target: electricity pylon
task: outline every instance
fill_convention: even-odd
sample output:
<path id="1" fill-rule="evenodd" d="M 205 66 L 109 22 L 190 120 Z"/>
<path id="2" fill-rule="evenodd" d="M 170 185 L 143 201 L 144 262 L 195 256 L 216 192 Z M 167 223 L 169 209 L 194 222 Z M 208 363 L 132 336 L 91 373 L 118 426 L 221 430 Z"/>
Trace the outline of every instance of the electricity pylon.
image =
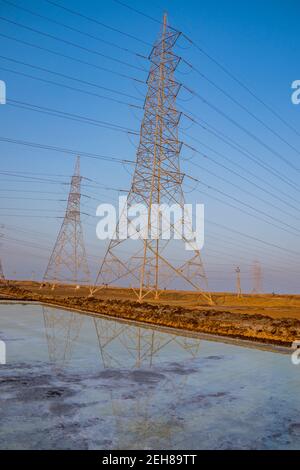
<path id="1" fill-rule="evenodd" d="M 240 267 L 238 267 L 235 269 L 236 275 L 236 287 L 238 299 L 240 297 L 242 297 L 241 283 L 240 272 L 241 274 Z"/>
<path id="2" fill-rule="evenodd" d="M 3 269 L 1 259 L 0 257 L 0 282 L 4 282 L 5 280 L 4 272 Z M 2 224 L 0 224 L 0 229 L 4 227 L 4 225 Z M 0 231 L 0 240 L 3 236 L 3 235 Z M 1 247 L 1 243 L 0 245 Z"/>
<path id="3" fill-rule="evenodd" d="M 181 86 L 174 78 L 174 73 L 181 59 L 173 51 L 180 33 L 168 27 L 166 13 L 164 16 L 161 37 L 155 44 L 149 57 L 151 64 L 147 82 L 148 88 L 144 106 L 144 114 L 140 130 L 140 140 L 137 152 L 135 171 L 127 200 L 127 214 L 122 213 L 116 227 L 115 235 L 119 233 L 121 219 L 125 217 L 128 228 L 137 240 L 122 240 L 114 236 L 111 240 L 99 270 L 92 293 L 102 287 L 120 280 L 130 279 L 130 284 L 141 303 L 146 295 L 152 294 L 156 300 L 166 285 L 166 269 L 170 274 L 169 278 L 177 278 L 200 293 L 208 303 L 212 303 L 211 297 L 207 290 L 207 281 L 199 250 L 183 235 L 181 240 L 183 253 L 183 245 L 188 243 L 190 251 L 186 251 L 185 262 L 176 265 L 166 252 L 166 248 L 170 249 L 170 239 L 164 239 L 162 225 L 163 216 L 160 211 L 157 216 L 157 208 L 163 204 L 169 208 L 174 204 L 181 209 L 181 213 L 186 215 L 185 208 L 185 201 L 182 186 L 184 176 L 180 169 L 179 157 L 182 145 L 178 138 L 178 128 L 181 114 L 176 108 L 176 99 Z M 129 217 L 130 208 L 142 204 L 146 211 L 144 221 L 139 228 L 132 226 L 132 221 Z M 127 243 L 127 255 L 125 259 L 118 247 L 123 246 Z M 180 221 L 171 225 L 173 232 L 177 232 Z M 191 224 L 183 215 L 181 220 L 187 225 Z M 140 248 L 136 253 L 131 253 L 138 244 Z M 154 232 L 156 236 L 150 238 L 149 234 Z"/>
<path id="4" fill-rule="evenodd" d="M 253 280 L 253 286 L 252 293 L 257 294 L 263 293 L 262 292 L 262 269 L 260 264 L 259 261 L 254 261 L 253 264 L 252 268 Z"/>
<path id="5" fill-rule="evenodd" d="M 66 212 L 52 253 L 44 275 L 44 281 L 52 282 L 54 287 L 56 283 L 66 283 L 78 285 L 81 284 L 88 284 L 90 281 L 90 274 L 87 261 L 84 243 L 80 212 L 81 189 L 80 162 L 80 157 L 77 156 L 74 174 L 72 177 Z"/>
<path id="6" fill-rule="evenodd" d="M 2 265 L 1 258 L 0 260 L 0 283 L 5 281 L 5 278 Z"/>

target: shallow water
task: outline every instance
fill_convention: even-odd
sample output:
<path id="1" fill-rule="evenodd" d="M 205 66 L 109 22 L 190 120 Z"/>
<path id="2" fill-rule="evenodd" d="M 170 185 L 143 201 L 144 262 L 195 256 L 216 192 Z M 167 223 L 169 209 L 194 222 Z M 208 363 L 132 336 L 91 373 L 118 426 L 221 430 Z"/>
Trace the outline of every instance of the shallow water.
<path id="1" fill-rule="evenodd" d="M 7 449 L 204 449 L 300 449 L 300 366 L 292 365 L 289 355 L 171 334 L 155 329 L 133 326 L 126 323 L 103 319 L 36 305 L 0 304 L 0 339 L 5 340 L 7 347 L 7 364 L 0 367 L 0 449 Z"/>

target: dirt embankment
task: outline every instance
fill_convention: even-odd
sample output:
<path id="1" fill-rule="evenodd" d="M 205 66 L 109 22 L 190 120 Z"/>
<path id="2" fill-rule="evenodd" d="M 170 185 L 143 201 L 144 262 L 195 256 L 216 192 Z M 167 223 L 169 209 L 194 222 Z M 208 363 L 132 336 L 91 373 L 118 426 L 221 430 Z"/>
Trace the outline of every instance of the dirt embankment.
<path id="1" fill-rule="evenodd" d="M 227 310 L 218 309 L 198 306 L 191 308 L 173 305 L 145 303 L 141 304 L 132 300 L 110 299 L 106 297 L 89 298 L 85 296 L 58 296 L 54 294 L 35 292 L 14 286 L 0 286 L 0 299 L 43 302 L 49 304 L 80 310 L 95 314 L 108 315 L 112 317 L 144 322 L 151 324 L 176 328 L 217 335 L 288 346 L 296 339 L 300 338 L 300 320 L 295 318 L 274 318 L 270 316 L 258 314 L 244 314 Z"/>

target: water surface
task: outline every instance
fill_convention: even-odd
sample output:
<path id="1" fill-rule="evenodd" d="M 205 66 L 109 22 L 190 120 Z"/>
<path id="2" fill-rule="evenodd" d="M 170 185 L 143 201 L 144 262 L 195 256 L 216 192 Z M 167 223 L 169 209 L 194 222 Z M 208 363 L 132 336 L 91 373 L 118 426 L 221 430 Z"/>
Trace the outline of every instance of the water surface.
<path id="1" fill-rule="evenodd" d="M 0 449 L 264 449 L 300 449 L 300 366 L 293 366 L 288 355 L 172 334 L 156 329 L 140 327 L 122 322 L 83 315 L 57 309 L 27 304 L 0 304 L 0 339 L 5 340 L 7 347 L 7 364 L 0 367 Z"/>

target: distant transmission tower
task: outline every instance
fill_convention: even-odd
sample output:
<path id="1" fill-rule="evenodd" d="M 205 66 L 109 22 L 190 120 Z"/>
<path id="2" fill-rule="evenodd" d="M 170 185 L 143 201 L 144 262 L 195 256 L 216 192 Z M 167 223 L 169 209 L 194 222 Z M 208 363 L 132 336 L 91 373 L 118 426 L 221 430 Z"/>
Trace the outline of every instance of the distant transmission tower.
<path id="1" fill-rule="evenodd" d="M 235 269 L 236 275 L 236 286 L 237 294 L 238 298 L 242 296 L 241 283 L 240 272 L 241 274 L 240 267 L 238 267 Z"/>
<path id="2" fill-rule="evenodd" d="M 262 293 L 262 270 L 259 261 L 254 261 L 253 264 L 252 268 L 253 282 L 253 286 L 252 293 L 256 293 L 257 294 Z"/>
<path id="3" fill-rule="evenodd" d="M 77 157 L 74 174 L 71 180 L 71 186 L 65 216 L 46 270 L 44 276 L 44 281 L 53 282 L 53 287 L 58 283 L 66 283 L 78 285 L 81 284 L 88 284 L 90 281 L 90 274 L 87 261 L 84 243 L 80 212 L 81 187 L 80 164 L 80 158 Z"/>
<path id="4" fill-rule="evenodd" d="M 154 216 L 157 234 L 157 239 L 142 239 L 140 233 L 145 232 L 149 235 L 154 225 L 152 216 L 155 212 L 152 206 L 177 204 L 184 214 L 184 199 L 182 184 L 184 176 L 180 170 L 179 157 L 182 144 L 178 138 L 178 127 L 181 114 L 176 108 L 176 99 L 181 85 L 173 78 L 180 59 L 172 50 L 180 34 L 167 26 L 167 15 L 164 14 L 161 37 L 155 44 L 149 57 L 151 65 L 147 82 L 148 88 L 144 106 L 144 116 L 141 124 L 139 145 L 137 153 L 135 170 L 127 201 L 128 213 L 133 205 L 140 204 L 147 208 L 146 225 L 135 232 L 138 241 L 114 239 L 111 240 L 97 276 L 93 293 L 103 286 L 128 279 L 140 302 L 150 293 L 157 300 L 160 294 L 168 285 L 165 279 L 179 280 L 203 296 L 206 302 L 212 303 L 211 297 L 207 290 L 207 281 L 200 255 L 200 251 L 190 244 L 191 251 L 184 250 L 183 245 L 189 241 L 183 236 L 181 241 L 182 245 L 180 252 L 184 261 L 175 263 L 167 252 L 170 240 L 162 239 L 161 216 Z M 137 244 L 140 248 L 136 253 L 131 252 Z M 128 227 L 132 223 L 127 215 Z M 174 223 L 171 227 L 176 232 L 177 228 Z M 115 231 L 119 232 L 120 220 Z M 123 248 L 127 242 L 127 250 Z M 170 276 L 165 276 L 167 270 Z M 125 250 L 126 256 L 122 256 Z"/>
<path id="5" fill-rule="evenodd" d="M 6 281 L 5 280 L 5 278 L 2 265 L 1 258 L 0 261 L 0 282 Z"/>
<path id="6" fill-rule="evenodd" d="M 1 258 L 0 259 L 0 282 L 6 281 L 5 280 L 4 272 L 3 270 Z M 0 231 L 0 240 L 3 236 L 3 235 Z M 0 224 L 0 229 L 4 227 L 4 225 Z M 1 243 L 0 245 L 1 247 Z"/>

